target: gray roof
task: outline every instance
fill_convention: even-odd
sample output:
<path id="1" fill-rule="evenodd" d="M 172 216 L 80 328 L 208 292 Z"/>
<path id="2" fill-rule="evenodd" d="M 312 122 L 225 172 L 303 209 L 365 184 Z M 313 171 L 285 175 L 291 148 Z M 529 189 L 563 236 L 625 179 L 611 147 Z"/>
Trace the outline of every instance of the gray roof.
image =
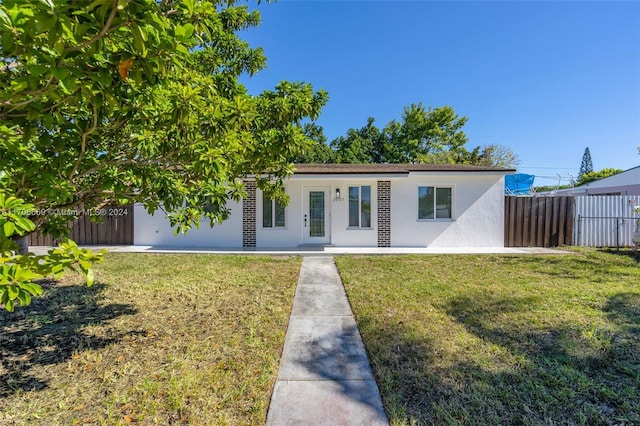
<path id="1" fill-rule="evenodd" d="M 295 164 L 296 169 L 295 174 L 407 174 L 411 172 L 494 172 L 511 173 L 516 171 L 514 169 L 456 164 Z"/>

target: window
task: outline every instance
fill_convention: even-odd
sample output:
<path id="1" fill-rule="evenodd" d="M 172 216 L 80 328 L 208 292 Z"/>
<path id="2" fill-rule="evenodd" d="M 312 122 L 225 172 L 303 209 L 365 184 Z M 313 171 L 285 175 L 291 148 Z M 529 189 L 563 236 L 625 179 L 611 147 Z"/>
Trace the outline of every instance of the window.
<path id="1" fill-rule="evenodd" d="M 371 226 L 371 186 L 350 186 L 348 191 L 349 199 L 349 227 L 370 228 Z"/>
<path id="2" fill-rule="evenodd" d="M 285 227 L 285 206 L 276 200 L 273 200 L 263 193 L 263 213 L 262 211 L 263 219 L 263 228 Z"/>
<path id="3" fill-rule="evenodd" d="M 452 218 L 452 188 L 446 187 L 420 186 L 418 189 L 418 219 L 431 219 Z"/>

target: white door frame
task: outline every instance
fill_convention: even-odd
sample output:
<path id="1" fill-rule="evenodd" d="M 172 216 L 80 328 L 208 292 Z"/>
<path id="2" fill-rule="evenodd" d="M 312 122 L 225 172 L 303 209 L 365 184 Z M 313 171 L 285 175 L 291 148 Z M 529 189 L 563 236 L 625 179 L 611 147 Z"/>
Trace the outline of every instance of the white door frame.
<path id="1" fill-rule="evenodd" d="M 302 216 L 303 244 L 331 244 L 331 200 L 330 196 L 332 188 L 323 186 L 310 186 L 308 187 L 303 187 L 303 205 Z M 324 215 L 324 222 L 321 226 L 317 221 L 312 228 L 312 221 L 319 220 L 313 218 L 310 209 L 310 194 L 320 192 L 324 194 L 324 208 L 322 212 L 316 212 Z M 312 230 L 323 234 L 322 236 L 318 235 L 314 236 L 310 235 Z"/>

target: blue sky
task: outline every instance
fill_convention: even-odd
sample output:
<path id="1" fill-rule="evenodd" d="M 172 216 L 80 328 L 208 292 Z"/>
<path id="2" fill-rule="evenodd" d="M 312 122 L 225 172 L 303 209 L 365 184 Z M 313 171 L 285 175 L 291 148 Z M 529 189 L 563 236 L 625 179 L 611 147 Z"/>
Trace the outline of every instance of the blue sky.
<path id="1" fill-rule="evenodd" d="M 308 82 L 327 91 L 330 99 L 318 121 L 330 140 L 346 133 L 347 129 L 363 127 L 370 115 L 380 128 L 392 119 L 399 119 L 405 105 L 421 102 L 426 106 L 452 106 L 458 114 L 470 119 L 464 129 L 470 139 L 469 147 L 496 143 L 512 148 L 520 159 L 519 171 L 537 175 L 536 185 L 555 184 L 558 173 L 566 180 L 569 173 L 577 176 L 584 149 L 589 146 L 595 170 L 607 167 L 627 169 L 640 164 L 637 148 L 640 143 L 640 2 L 516 1 L 511 2 L 361 1 L 281 1 L 277 3 L 259 5 L 263 24 L 242 34 L 251 45 L 264 47 L 268 68 L 243 81 L 254 94 L 273 87 L 281 80 Z"/>

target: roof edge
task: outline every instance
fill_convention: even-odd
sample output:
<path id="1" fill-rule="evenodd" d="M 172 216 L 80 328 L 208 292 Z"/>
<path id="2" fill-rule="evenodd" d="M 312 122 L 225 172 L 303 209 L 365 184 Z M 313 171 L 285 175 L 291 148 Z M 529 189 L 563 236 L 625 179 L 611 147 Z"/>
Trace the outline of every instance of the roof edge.
<path id="1" fill-rule="evenodd" d="M 494 172 L 508 174 L 516 172 L 517 169 L 455 164 L 361 164 L 329 163 L 331 164 L 294 164 L 295 171 L 294 174 L 301 175 L 309 174 L 322 175 L 343 174 L 341 175 L 361 174 L 367 174 L 371 175 L 382 174 L 408 174 L 412 172 L 433 172 L 456 173 L 483 172 Z"/>

